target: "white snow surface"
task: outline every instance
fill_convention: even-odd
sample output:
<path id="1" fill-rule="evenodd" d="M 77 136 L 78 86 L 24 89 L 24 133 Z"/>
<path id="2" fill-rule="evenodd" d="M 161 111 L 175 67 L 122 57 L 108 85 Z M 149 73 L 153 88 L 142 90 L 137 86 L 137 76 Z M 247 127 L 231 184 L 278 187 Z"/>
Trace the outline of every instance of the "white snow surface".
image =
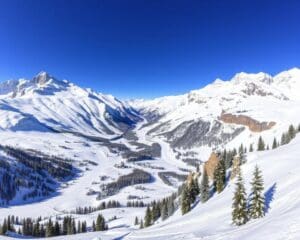
<path id="1" fill-rule="evenodd" d="M 162 156 L 153 160 L 142 162 L 149 165 L 141 166 L 130 163 L 128 170 L 113 167 L 124 160 L 120 154 L 110 152 L 106 147 L 69 132 L 77 132 L 109 139 L 122 134 L 121 130 L 113 123 L 106 121 L 107 107 L 125 116 L 132 117 L 133 113 L 128 113 L 129 105 L 144 114 L 157 113 L 161 116 L 156 125 L 169 121 L 168 131 L 185 121 L 199 119 L 214 121 L 222 111 L 235 114 L 244 114 L 260 121 L 276 121 L 275 127 L 261 133 L 254 133 L 247 129 L 226 145 L 227 148 L 238 147 L 242 142 L 247 148 L 251 142 L 255 145 L 260 134 L 270 146 L 275 136 L 279 140 L 282 132 L 286 131 L 290 124 L 298 124 L 300 120 L 300 69 L 295 68 L 273 76 L 263 73 L 254 74 L 240 73 L 236 75 L 229 81 L 217 80 L 204 88 L 183 95 L 165 97 L 148 101 L 138 100 L 127 103 L 123 103 L 112 96 L 96 93 L 89 89 L 83 89 L 67 81 L 59 81 L 42 71 L 34 80 L 13 80 L 0 84 L 0 144 L 30 149 L 37 149 L 47 154 L 61 156 L 75 160 L 75 165 L 81 169 L 80 176 L 61 186 L 55 195 L 45 199 L 25 204 L 18 198 L 9 206 L 0 208 L 0 223 L 8 214 L 23 217 L 52 217 L 64 215 L 63 211 L 70 211 L 80 206 L 97 206 L 102 200 L 97 200 L 95 195 L 85 195 L 90 189 L 98 191 L 100 184 L 110 182 L 122 175 L 130 173 L 133 168 L 140 168 L 152 174 L 155 180 L 151 183 L 137 185 L 145 189 L 129 186 L 105 200 L 117 200 L 126 205 L 129 194 L 140 197 L 145 203 L 168 196 L 176 190 L 176 186 L 166 186 L 158 176 L 159 170 L 148 166 L 164 167 L 164 171 L 172 171 L 186 175 L 185 169 L 194 169 L 179 159 L 166 141 L 158 135 L 146 135 L 153 126 L 147 126 L 147 120 L 138 123 L 133 130 L 141 144 L 160 143 Z M 52 239 L 207 239 L 211 240 L 264 239 L 300 239 L 300 166 L 299 162 L 300 150 L 300 135 L 289 144 L 269 151 L 251 153 L 247 155 L 247 163 L 243 165 L 242 170 L 248 194 L 250 190 L 249 184 L 256 163 L 262 170 L 265 182 L 265 189 L 268 202 L 268 211 L 264 219 L 252 220 L 242 227 L 236 227 L 231 224 L 231 203 L 235 187 L 234 181 L 230 181 L 223 192 L 215 195 L 205 204 L 198 203 L 191 212 L 182 217 L 179 210 L 170 218 L 147 229 L 139 230 L 133 224 L 135 216 L 143 219 L 145 208 L 128 208 L 108 209 L 100 211 L 106 219 L 117 216 L 117 220 L 108 221 L 109 230 L 105 232 L 92 232 L 78 235 L 57 237 Z M 212 149 L 207 146 L 192 149 L 202 161 L 206 161 Z M 76 219 L 86 220 L 89 226 L 99 212 L 86 215 L 73 215 Z M 84 160 L 90 160 L 99 164 L 85 169 L 79 165 Z M 131 149 L 137 148 L 128 140 L 121 138 L 113 142 L 124 144 Z M 228 124 L 224 126 L 230 131 L 234 124 Z M 62 131 L 57 132 L 49 131 L 49 127 Z M 108 176 L 107 180 L 100 180 L 100 176 Z M 12 239 L 1 235 L 0 239 Z M 107 135 L 107 129 L 113 133 Z M 180 152 L 185 150 L 175 149 Z"/>

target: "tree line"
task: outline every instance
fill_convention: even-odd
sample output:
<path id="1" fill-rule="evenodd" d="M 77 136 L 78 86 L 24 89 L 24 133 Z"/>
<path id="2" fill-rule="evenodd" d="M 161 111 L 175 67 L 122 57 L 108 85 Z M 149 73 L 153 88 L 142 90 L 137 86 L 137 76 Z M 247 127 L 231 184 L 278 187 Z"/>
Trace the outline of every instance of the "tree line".
<path id="1" fill-rule="evenodd" d="M 0 223 L 0 235 L 5 235 L 9 232 L 13 232 L 23 236 L 40 237 L 49 237 L 65 235 L 71 235 L 79 233 L 83 233 L 89 231 L 103 231 L 108 229 L 108 227 L 103 216 L 100 214 L 98 214 L 96 221 L 93 221 L 92 226 L 88 228 L 86 221 L 77 221 L 71 216 L 65 216 L 61 219 L 56 219 L 54 222 L 50 217 L 47 221 L 43 221 L 41 217 L 37 218 L 38 219 L 26 218 L 21 219 L 14 216 L 10 216 L 6 217 L 1 225 Z M 15 226 L 19 226 L 17 231 Z"/>

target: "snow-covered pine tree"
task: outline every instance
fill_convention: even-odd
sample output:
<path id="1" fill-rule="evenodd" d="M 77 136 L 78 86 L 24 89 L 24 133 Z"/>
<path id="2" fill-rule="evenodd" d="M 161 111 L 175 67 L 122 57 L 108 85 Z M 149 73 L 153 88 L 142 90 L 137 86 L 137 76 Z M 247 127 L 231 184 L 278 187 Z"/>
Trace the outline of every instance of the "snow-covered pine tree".
<path id="1" fill-rule="evenodd" d="M 151 225 L 152 216 L 150 215 L 152 215 L 150 209 L 149 205 L 148 207 L 147 205 L 146 214 L 144 220 L 144 225 L 143 223 L 144 227 L 147 227 Z"/>
<path id="2" fill-rule="evenodd" d="M 192 176 L 191 181 L 189 185 L 189 190 L 191 203 L 193 203 L 196 199 L 196 198 L 199 193 L 199 188 L 198 181 L 197 177 L 195 180 Z"/>
<path id="3" fill-rule="evenodd" d="M 253 150 L 253 144 L 250 144 L 249 151 L 249 152 L 253 152 L 254 148 Z"/>
<path id="4" fill-rule="evenodd" d="M 209 181 L 207 173 L 205 167 L 204 167 L 202 179 L 200 188 L 201 200 L 202 203 L 206 202 L 208 200 L 210 196 L 209 187 Z"/>
<path id="5" fill-rule="evenodd" d="M 181 200 L 181 207 L 182 215 L 183 215 L 190 211 L 191 207 L 191 200 L 189 190 L 187 186 L 185 185 L 187 184 L 185 184 L 182 191 Z"/>
<path id="6" fill-rule="evenodd" d="M 144 228 L 143 220 L 141 218 L 140 223 L 140 229 Z"/>
<path id="7" fill-rule="evenodd" d="M 223 160 L 220 160 L 214 172 L 214 183 L 215 189 L 219 194 L 224 189 L 225 185 L 226 177 L 226 173 L 225 164 Z"/>
<path id="8" fill-rule="evenodd" d="M 272 147 L 272 149 L 274 149 L 278 147 L 277 144 L 277 140 L 274 136 Z"/>
<path id="9" fill-rule="evenodd" d="M 260 151 L 264 151 L 265 149 L 265 144 L 261 136 L 260 136 L 258 141 L 258 145 L 257 150 Z"/>
<path id="10" fill-rule="evenodd" d="M 139 225 L 139 221 L 137 217 L 137 215 L 135 218 L 134 225 Z"/>
<path id="11" fill-rule="evenodd" d="M 289 138 L 291 139 L 295 138 L 296 134 L 296 131 L 294 126 L 292 125 L 290 125 L 288 131 Z"/>
<path id="12" fill-rule="evenodd" d="M 232 220 L 235 225 L 239 226 L 244 224 L 247 222 L 248 218 L 247 208 L 246 195 L 245 189 L 242 176 L 241 171 L 239 171 L 238 180 L 237 178 L 236 186 L 236 190 L 234 194 L 232 209 L 233 207 L 232 214 Z"/>
<path id="13" fill-rule="evenodd" d="M 251 193 L 249 207 L 249 216 L 254 219 L 259 218 L 264 216 L 265 205 L 265 201 L 263 191 L 264 191 L 263 180 L 262 174 L 258 166 L 256 166 L 253 175 L 253 179 L 251 183 L 252 188 L 251 189 Z"/>

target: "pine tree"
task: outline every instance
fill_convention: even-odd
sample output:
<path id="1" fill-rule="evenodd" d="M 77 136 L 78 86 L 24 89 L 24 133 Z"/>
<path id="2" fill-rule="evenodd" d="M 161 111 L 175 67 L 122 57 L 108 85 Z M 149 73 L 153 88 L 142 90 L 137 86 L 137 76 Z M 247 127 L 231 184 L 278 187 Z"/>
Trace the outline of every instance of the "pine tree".
<path id="1" fill-rule="evenodd" d="M 190 200 L 192 204 L 196 199 L 196 198 L 199 193 L 199 188 L 198 179 L 194 179 L 192 176 L 189 186 L 189 190 L 188 188 L 190 196 L 191 199 Z"/>
<path id="2" fill-rule="evenodd" d="M 169 198 L 168 201 L 168 216 L 174 215 L 173 214 L 175 210 L 174 202 L 172 198 Z"/>
<path id="3" fill-rule="evenodd" d="M 200 191 L 201 193 L 201 201 L 202 203 L 206 202 L 209 198 L 210 197 L 209 186 L 209 181 L 207 173 L 205 168 L 204 167 L 203 175 L 201 183 Z"/>
<path id="4" fill-rule="evenodd" d="M 147 206 L 146 213 L 144 220 L 144 227 L 149 227 L 151 224 L 152 217 L 151 218 L 151 214 L 152 216 L 150 208 L 151 207 Z"/>
<path id="5" fill-rule="evenodd" d="M 235 225 L 242 225 L 246 223 L 248 219 L 247 212 L 247 207 L 246 194 L 244 185 L 241 173 L 241 171 L 240 170 L 236 184 L 236 190 L 234 194 L 232 209 L 233 207 L 232 216 L 232 220 Z"/>
<path id="6" fill-rule="evenodd" d="M 226 175 L 225 165 L 223 160 L 220 160 L 214 172 L 214 183 L 215 189 L 218 193 L 222 192 L 222 191 L 224 188 L 225 187 Z"/>
<path id="7" fill-rule="evenodd" d="M 105 225 L 105 221 L 104 217 L 100 214 L 98 214 L 96 222 L 96 231 L 104 231 L 106 229 Z"/>
<path id="8" fill-rule="evenodd" d="M 249 151 L 249 152 L 253 152 L 254 151 L 253 146 L 253 144 L 250 144 Z"/>
<path id="9" fill-rule="evenodd" d="M 135 217 L 134 225 L 139 225 L 139 221 L 137 217 Z"/>
<path id="10" fill-rule="evenodd" d="M 277 141 L 275 137 L 273 140 L 272 149 L 276 149 L 278 146 L 277 145 Z"/>
<path id="11" fill-rule="evenodd" d="M 191 200 L 189 190 L 187 186 L 186 185 L 185 183 L 182 193 L 181 200 L 181 207 L 182 215 L 183 215 L 190 211 L 191 207 Z"/>
<path id="12" fill-rule="evenodd" d="M 161 216 L 162 220 L 164 220 L 168 218 L 168 210 L 167 203 L 164 201 L 162 205 Z"/>
<path id="13" fill-rule="evenodd" d="M 259 218 L 264 216 L 265 202 L 264 196 L 263 193 L 264 189 L 263 182 L 262 174 L 258 167 L 259 166 L 256 166 L 253 175 L 253 179 L 251 183 L 252 188 L 251 191 L 252 191 L 249 206 L 249 216 L 254 219 Z"/>
<path id="14" fill-rule="evenodd" d="M 260 151 L 264 151 L 265 149 L 265 144 L 261 136 L 260 136 L 258 141 L 258 145 L 257 150 Z"/>
<path id="15" fill-rule="evenodd" d="M 143 220 L 141 218 L 140 223 L 140 229 L 144 228 Z"/>
<path id="16" fill-rule="evenodd" d="M 289 138 L 291 139 L 295 138 L 296 134 L 296 131 L 293 125 L 290 125 L 288 131 Z"/>

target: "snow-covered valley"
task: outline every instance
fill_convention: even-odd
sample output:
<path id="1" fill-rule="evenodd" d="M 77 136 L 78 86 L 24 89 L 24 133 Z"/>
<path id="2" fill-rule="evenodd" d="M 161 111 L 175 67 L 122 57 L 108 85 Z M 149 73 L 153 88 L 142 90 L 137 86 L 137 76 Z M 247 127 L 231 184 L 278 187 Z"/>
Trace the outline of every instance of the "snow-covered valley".
<path id="1" fill-rule="evenodd" d="M 0 207 L 0 223 L 10 215 L 21 217 L 60 219 L 70 215 L 77 221 L 86 221 L 89 228 L 100 212 L 105 218 L 108 226 L 108 231 L 98 232 L 90 232 L 52 238 L 57 239 L 264 239 L 300 239 L 300 194 L 299 190 L 300 178 L 299 171 L 300 139 L 299 135 L 289 143 L 272 150 L 256 151 L 257 143 L 260 135 L 270 150 L 275 137 L 279 143 L 283 134 L 292 123 L 298 129 L 300 110 L 300 69 L 295 68 L 281 73 L 273 77 L 264 73 L 253 74 L 239 73 L 229 81 L 217 80 L 204 88 L 183 95 L 167 97 L 147 101 L 139 100 L 123 102 L 109 95 L 100 94 L 88 89 L 83 89 L 65 80 L 59 81 L 43 71 L 31 80 L 13 80 L 0 84 L 0 138 L 1 146 L 8 146 L 29 156 L 39 155 L 41 163 L 38 174 L 34 175 L 36 169 L 31 160 L 27 162 L 0 149 L 0 161 L 5 162 L 5 167 L 0 165 L 0 180 L 5 173 L 15 177 L 8 181 L 15 184 L 15 192 L 2 192 L 0 196 L 2 203 Z M 231 208 L 235 180 L 228 180 L 225 189 L 219 194 L 215 193 L 205 204 L 197 201 L 190 212 L 182 216 L 179 207 L 174 214 L 165 220 L 159 219 L 150 227 L 143 229 L 134 224 L 136 218 L 144 220 L 146 205 L 175 193 L 191 171 L 202 170 L 212 151 L 237 148 L 242 144 L 249 151 L 251 143 L 255 151 L 246 154 L 246 163 L 241 166 L 248 193 L 253 170 L 256 164 L 260 167 L 263 173 L 267 210 L 265 218 L 250 221 L 244 226 L 238 227 L 233 225 L 231 219 Z M 84 214 L 75 214 L 75 209 L 81 207 L 97 207 L 103 202 L 118 201 L 121 206 L 99 210 Z M 52 167 L 67 168 L 69 165 L 57 166 L 53 163 L 58 159 L 64 160 L 73 168 L 64 176 L 52 174 Z M 41 183 L 32 179 L 38 176 L 50 185 L 51 189 L 45 195 L 35 187 Z M 1 240 L 22 237 L 11 233 L 11 237 L 0 236 Z M 144 206 L 127 206 L 136 202 L 142 202 Z"/>

